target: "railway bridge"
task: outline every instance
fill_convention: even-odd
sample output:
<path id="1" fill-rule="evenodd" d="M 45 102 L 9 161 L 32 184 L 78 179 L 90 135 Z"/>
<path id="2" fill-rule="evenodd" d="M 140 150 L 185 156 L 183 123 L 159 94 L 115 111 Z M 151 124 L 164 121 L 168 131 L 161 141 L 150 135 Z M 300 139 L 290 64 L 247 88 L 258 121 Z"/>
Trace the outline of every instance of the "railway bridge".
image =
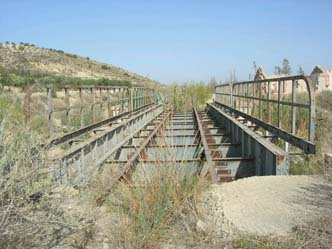
<path id="1" fill-rule="evenodd" d="M 47 86 L 40 90 L 29 91 L 24 98 L 24 109 L 27 125 L 31 124 L 32 120 L 38 116 L 42 117 L 48 125 L 50 139 L 44 145 L 52 162 L 50 171 L 55 180 L 76 185 L 84 185 L 94 172 L 103 167 L 109 167 L 113 170 L 111 176 L 112 182 L 110 188 L 120 180 L 143 180 L 156 173 L 171 169 L 175 171 L 179 176 L 198 175 L 210 178 L 213 183 L 230 181 L 245 177 L 269 175 L 287 175 L 289 171 L 289 160 L 292 156 L 304 153 L 315 153 L 314 131 L 315 105 L 311 80 L 303 76 L 286 77 L 224 84 L 215 87 L 213 102 L 207 104 L 203 110 L 194 109 L 190 112 L 180 112 L 166 108 L 153 90 L 140 87 L 80 86 Z M 44 98 L 46 102 L 45 110 L 41 112 L 34 111 L 38 105 L 38 96 L 46 92 Z M 57 116 L 64 122 L 65 126 L 57 125 Z M 84 115 L 84 111 L 89 111 L 89 116 Z M 285 93 L 285 89 L 290 89 L 290 92 Z M 60 128 L 62 135 L 57 134 Z"/>

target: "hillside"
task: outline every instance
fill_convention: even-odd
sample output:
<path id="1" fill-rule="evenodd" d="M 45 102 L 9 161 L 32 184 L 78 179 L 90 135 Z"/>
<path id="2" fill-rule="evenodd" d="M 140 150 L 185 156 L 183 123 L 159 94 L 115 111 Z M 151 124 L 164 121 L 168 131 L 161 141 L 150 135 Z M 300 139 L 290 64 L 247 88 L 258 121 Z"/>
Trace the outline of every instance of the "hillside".
<path id="1" fill-rule="evenodd" d="M 22 43 L 19 45 L 11 43 L 12 44 L 0 44 L 0 67 L 11 70 L 21 70 L 68 77 L 77 77 L 87 79 L 97 79 L 104 78 L 112 80 L 129 81 L 133 83 L 142 84 L 148 86 L 152 86 L 159 83 L 144 77 L 127 71 L 121 68 L 108 64 L 99 62 L 92 60 L 88 57 L 84 57 L 59 50 L 43 48 L 39 48 L 34 45 L 26 43 Z"/>

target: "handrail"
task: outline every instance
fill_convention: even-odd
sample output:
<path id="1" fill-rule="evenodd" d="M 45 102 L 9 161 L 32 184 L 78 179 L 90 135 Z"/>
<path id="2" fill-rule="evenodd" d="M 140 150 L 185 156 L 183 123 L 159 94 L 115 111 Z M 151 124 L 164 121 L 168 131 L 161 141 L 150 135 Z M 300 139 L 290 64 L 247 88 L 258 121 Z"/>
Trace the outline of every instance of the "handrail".
<path id="1" fill-rule="evenodd" d="M 94 86 L 82 85 L 70 85 L 62 84 L 46 85 L 34 84 L 25 89 L 24 103 L 23 106 L 24 122 L 28 127 L 33 117 L 38 115 L 43 117 L 48 120 L 49 134 L 52 139 L 56 135 L 57 129 L 55 118 L 55 114 L 62 116 L 65 122 L 66 132 L 72 131 L 73 125 L 72 126 L 73 117 L 77 116 L 76 120 L 81 128 L 87 125 L 87 117 L 90 125 L 102 119 L 97 120 L 96 115 L 99 114 L 105 118 L 109 118 L 129 111 L 133 111 L 141 107 L 153 103 L 154 89 L 132 86 L 133 87 L 121 86 L 110 86 L 98 85 Z M 45 106 L 41 106 L 37 101 L 33 106 L 33 101 L 36 100 L 44 101 Z M 61 105 L 54 103 L 58 95 L 61 97 L 56 100 L 61 100 Z M 38 112 L 32 109 L 38 105 Z M 58 129 L 64 129 L 58 125 Z M 32 98 L 37 95 L 37 98 Z"/>
<path id="2" fill-rule="evenodd" d="M 308 153 L 315 153 L 314 145 L 315 133 L 315 110 L 314 87 L 312 80 L 308 77 L 300 75 L 292 76 L 255 80 L 221 84 L 215 87 L 215 103 L 236 113 L 237 115 L 249 118 L 250 121 L 272 133 L 277 132 L 277 136 L 290 143 L 304 150 Z M 307 100 L 303 103 L 296 98 L 299 93 L 304 93 Z M 282 115 L 288 115 L 291 114 L 290 119 L 290 124 L 283 119 Z M 299 144 L 294 144 L 292 140 L 295 137 L 304 141 Z M 297 110 L 303 111 L 301 120 L 297 119 Z M 306 125 L 306 129 L 298 128 L 300 122 Z M 284 107 L 290 107 L 291 110 L 285 112 Z M 276 122 L 272 122 L 275 115 L 277 118 Z M 274 93 L 271 91 L 274 86 Z M 298 134 L 303 131 L 305 134 Z M 304 83 L 304 86 L 298 83 Z M 303 146 L 305 144 L 308 146 Z"/>

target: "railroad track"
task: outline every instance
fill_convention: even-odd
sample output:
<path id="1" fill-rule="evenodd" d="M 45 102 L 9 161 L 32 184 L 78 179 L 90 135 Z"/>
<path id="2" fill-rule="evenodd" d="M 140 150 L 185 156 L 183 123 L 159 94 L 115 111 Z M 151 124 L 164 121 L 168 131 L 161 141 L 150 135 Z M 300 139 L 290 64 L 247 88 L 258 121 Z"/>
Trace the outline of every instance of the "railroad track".
<path id="1" fill-rule="evenodd" d="M 162 105 L 155 104 L 143 107 L 136 111 L 131 113 L 122 114 L 116 117 L 100 122 L 76 132 L 56 139 L 51 142 L 49 148 L 50 153 L 59 146 L 70 145 L 57 154 L 53 155 L 53 174 L 55 179 L 75 185 L 82 185 L 86 183 L 94 171 L 101 167 L 111 167 L 113 171 L 111 183 L 107 192 L 120 180 L 137 180 L 149 177 L 161 170 L 172 167 L 176 169 L 178 175 L 185 176 L 197 174 L 203 176 L 209 176 L 214 183 L 231 181 L 238 178 L 255 175 L 255 158 L 251 155 L 245 155 L 242 150 L 241 142 L 234 142 L 232 131 L 227 128 L 211 107 L 204 111 L 199 111 L 195 109 L 191 112 L 184 113 L 164 112 Z M 86 139 L 81 141 L 78 139 L 89 132 L 90 136 Z"/>
<path id="2" fill-rule="evenodd" d="M 165 111 L 163 104 L 151 103 L 143 106 L 136 104 L 128 111 L 90 125 L 73 132 L 54 138 L 44 145 L 52 162 L 49 168 L 55 180 L 78 186 L 86 184 L 94 172 L 102 167 L 109 167 L 113 170 L 111 176 L 112 181 L 107 192 L 120 180 L 133 181 L 139 181 L 167 169 L 171 168 L 176 171 L 177 176 L 183 177 L 197 174 L 203 177 L 209 177 L 213 183 L 227 182 L 250 176 L 271 175 L 283 175 L 288 174 L 288 153 L 273 142 L 283 140 L 286 146 L 291 145 L 308 153 L 314 152 L 315 148 L 311 140 L 307 140 L 296 136 L 294 131 L 288 133 L 279 126 L 277 127 L 247 113 L 256 106 L 247 95 L 243 96 L 238 93 L 233 96 L 233 91 L 228 84 L 216 87 L 216 94 L 217 98 L 214 103 L 207 105 L 205 110 L 199 111 L 195 109 L 191 112 L 182 113 L 170 111 Z M 313 133 L 312 112 L 313 101 L 308 105 L 298 104 L 294 97 L 290 103 L 279 99 L 270 101 L 278 104 L 278 114 L 282 105 L 292 106 L 293 122 L 295 118 L 295 108 L 309 109 L 310 118 L 308 135 L 311 139 Z M 231 108 L 228 103 L 233 97 L 250 99 L 246 102 L 240 99 L 235 103 L 231 102 Z M 267 99 L 253 98 L 260 105 L 264 102 L 270 102 L 269 95 Z M 247 85 L 248 89 L 256 82 L 245 82 L 237 85 Z M 293 79 L 292 84 L 303 78 L 299 76 Z M 279 82 L 288 79 L 279 78 Z"/>

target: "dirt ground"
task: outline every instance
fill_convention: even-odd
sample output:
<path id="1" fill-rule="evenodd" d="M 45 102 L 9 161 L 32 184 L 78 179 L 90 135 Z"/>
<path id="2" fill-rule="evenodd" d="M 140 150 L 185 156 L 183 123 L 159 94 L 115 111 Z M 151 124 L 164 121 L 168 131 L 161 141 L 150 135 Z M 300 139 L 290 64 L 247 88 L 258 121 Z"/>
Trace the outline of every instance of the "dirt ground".
<path id="1" fill-rule="evenodd" d="M 332 184 L 319 177 L 303 176 L 261 176 L 259 177 L 252 177 L 220 185 L 213 185 L 201 198 L 199 207 L 202 218 L 209 228 L 218 234 L 223 235 L 247 234 L 254 235 L 287 235 L 295 226 L 315 220 L 322 217 L 332 216 Z"/>

